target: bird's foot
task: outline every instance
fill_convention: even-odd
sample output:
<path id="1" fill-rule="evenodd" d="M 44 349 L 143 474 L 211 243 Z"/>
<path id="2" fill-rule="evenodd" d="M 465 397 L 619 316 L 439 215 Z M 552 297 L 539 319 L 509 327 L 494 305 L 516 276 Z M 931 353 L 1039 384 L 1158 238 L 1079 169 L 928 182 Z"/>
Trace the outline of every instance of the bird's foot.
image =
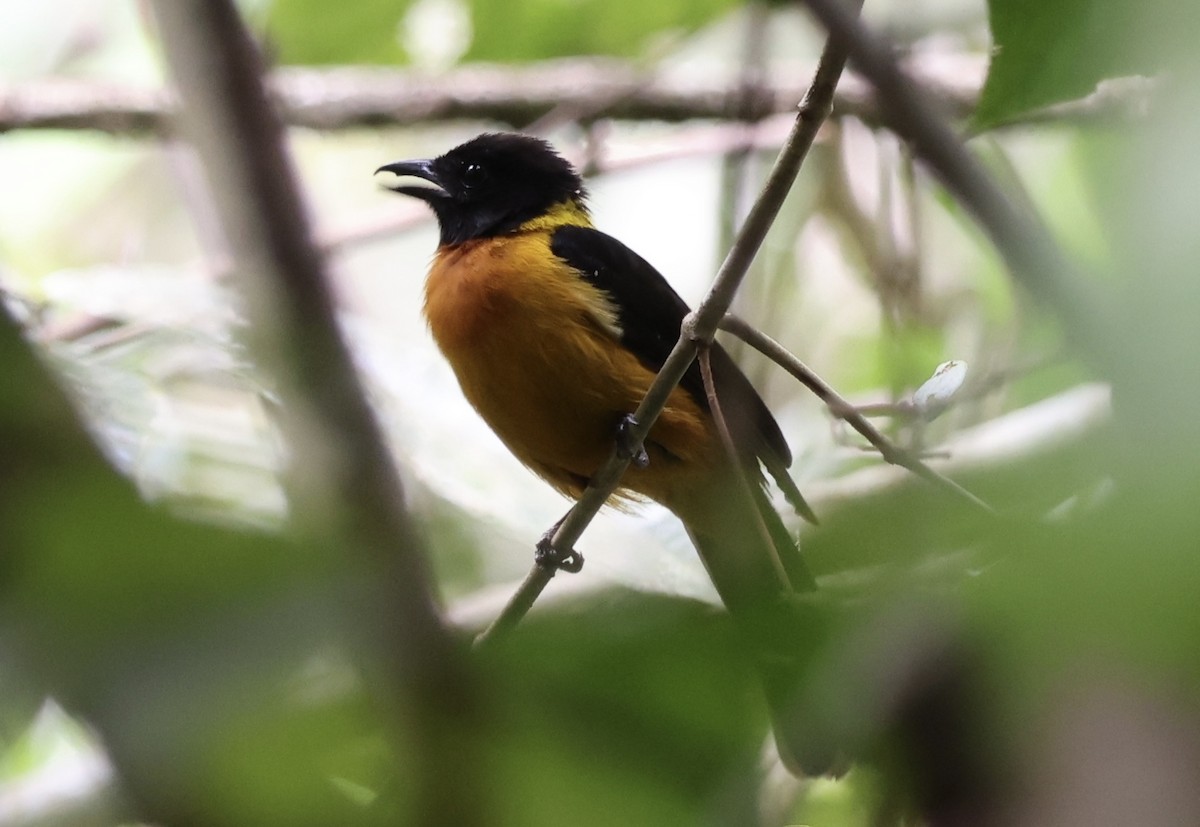
<path id="1" fill-rule="evenodd" d="M 625 414 L 621 419 L 617 428 L 617 445 L 620 456 L 639 468 L 645 468 L 649 465 L 650 459 L 642 443 L 634 439 L 633 432 L 639 424 L 632 414 Z"/>
<path id="2" fill-rule="evenodd" d="M 584 562 L 583 556 L 578 551 L 571 549 L 563 552 L 553 545 L 553 536 L 557 529 L 557 525 L 549 530 L 536 544 L 534 557 L 536 565 L 546 569 L 559 570 L 571 573 L 578 573 L 582 569 Z"/>

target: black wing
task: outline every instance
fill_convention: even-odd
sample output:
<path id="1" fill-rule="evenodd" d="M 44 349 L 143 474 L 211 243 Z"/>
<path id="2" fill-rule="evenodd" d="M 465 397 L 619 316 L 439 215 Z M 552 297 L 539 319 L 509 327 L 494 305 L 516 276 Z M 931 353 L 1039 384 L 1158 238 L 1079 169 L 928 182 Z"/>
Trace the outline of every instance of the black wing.
<path id="1" fill-rule="evenodd" d="M 566 226 L 558 229 L 552 234 L 551 247 L 554 254 L 580 272 L 582 277 L 609 295 L 618 311 L 622 335 L 621 342 L 652 370 L 659 371 L 679 337 L 680 327 L 690 308 L 655 268 L 618 240 L 600 231 L 588 227 Z M 736 443 L 751 458 L 779 461 L 785 467 L 791 463 L 790 450 L 773 416 L 750 382 L 720 345 L 713 344 L 711 359 L 714 381 L 724 414 Z M 693 362 L 680 384 L 705 410 L 709 408 L 698 364 Z"/>

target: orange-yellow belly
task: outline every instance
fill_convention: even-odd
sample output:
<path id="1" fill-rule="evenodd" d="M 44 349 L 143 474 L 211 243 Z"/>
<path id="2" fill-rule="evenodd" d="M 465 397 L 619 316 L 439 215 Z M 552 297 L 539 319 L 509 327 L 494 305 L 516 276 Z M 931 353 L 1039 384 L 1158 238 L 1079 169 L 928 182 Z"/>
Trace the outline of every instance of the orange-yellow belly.
<path id="1" fill-rule="evenodd" d="M 517 458 L 565 494 L 576 496 L 611 451 L 620 416 L 634 411 L 655 375 L 619 343 L 616 314 L 607 298 L 549 252 L 549 234 L 543 231 L 469 242 L 439 251 L 426 284 L 425 313 L 434 337 L 456 374 L 466 397 Z M 622 485 L 671 507 L 721 458 L 711 419 L 687 393 L 677 389 L 649 437 L 650 464 L 646 469 L 630 468 Z"/>

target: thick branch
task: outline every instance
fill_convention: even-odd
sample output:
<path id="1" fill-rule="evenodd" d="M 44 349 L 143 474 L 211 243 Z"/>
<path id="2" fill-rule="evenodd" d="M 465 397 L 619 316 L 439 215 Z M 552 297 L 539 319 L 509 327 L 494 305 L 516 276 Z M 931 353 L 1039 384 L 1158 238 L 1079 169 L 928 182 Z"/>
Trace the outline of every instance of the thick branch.
<path id="1" fill-rule="evenodd" d="M 598 118 L 679 122 L 692 119 L 749 120 L 789 112 L 804 89 L 789 79 L 806 75 L 804 68 L 777 68 L 756 86 L 745 90 L 737 76 L 684 77 L 644 75 L 623 61 L 573 58 L 515 66 L 471 65 L 435 77 L 400 69 L 355 67 L 278 69 L 269 76 L 268 85 L 288 125 L 329 130 L 456 120 L 490 120 L 521 127 L 563 107 Z M 170 134 L 176 130 L 177 111 L 166 89 L 70 78 L 48 78 L 14 84 L 0 82 L 0 132 L 19 129 L 95 130 L 116 135 Z M 905 64 L 908 73 L 956 116 L 965 116 L 974 108 L 985 71 L 982 58 L 972 55 L 927 59 L 917 54 Z M 1038 111 L 1006 127 L 1024 122 L 1124 120 L 1144 114 L 1149 95 L 1145 84 L 1119 84 L 1087 98 Z M 839 116 L 850 115 L 876 126 L 884 121 L 869 84 L 851 75 L 840 85 L 833 106 Z"/>

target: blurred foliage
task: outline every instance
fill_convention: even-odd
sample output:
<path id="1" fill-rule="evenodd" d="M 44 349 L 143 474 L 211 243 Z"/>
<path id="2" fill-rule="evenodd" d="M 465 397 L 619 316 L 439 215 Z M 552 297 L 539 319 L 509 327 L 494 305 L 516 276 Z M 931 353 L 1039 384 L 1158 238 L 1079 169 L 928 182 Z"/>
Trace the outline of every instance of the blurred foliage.
<path id="1" fill-rule="evenodd" d="M 190 179 L 157 146 L 71 133 L 0 135 L 0 169 L 11 186 L 0 207 L 6 314 L 0 330 L 0 824 L 414 824 L 431 797 L 449 799 L 487 825 L 814 825 L 1119 823 L 1157 825 L 1200 823 L 1195 777 L 1200 776 L 1200 464 L 1199 236 L 1193 227 L 1200 210 L 1200 68 L 1187 41 L 1198 28 L 1195 4 L 991 0 L 993 60 L 973 127 L 1009 126 L 973 143 L 1001 182 L 1037 208 L 1090 272 L 1112 334 L 1105 354 L 1068 351 L 1062 323 L 1019 293 L 962 208 L 917 169 L 910 203 L 894 140 L 851 122 L 817 149 L 764 252 L 763 281 L 748 284 L 739 308 L 857 399 L 900 399 L 946 358 L 972 363 L 964 398 L 922 432 L 927 446 L 954 450 L 955 478 L 1002 513 L 996 520 L 911 477 L 882 474 L 875 458 L 838 445 L 826 417 L 778 371 L 755 362 L 754 377 L 783 418 L 823 522 L 802 537 L 822 593 L 801 608 L 813 622 L 793 641 L 795 730 L 855 765 L 846 777 L 793 781 L 762 765 L 768 722 L 746 649 L 713 606 L 691 598 L 686 577 L 704 575 L 668 520 L 602 521 L 584 539 L 589 568 L 568 587 L 560 582 L 513 636 L 471 657 L 455 718 L 423 742 L 428 723 L 391 690 L 375 573 L 340 549 L 314 547 L 284 530 L 270 395 L 233 338 L 228 302 L 194 260 L 208 239 L 185 229 L 204 215 L 174 193 Z M 429 230 L 332 254 L 350 331 L 394 439 L 463 644 L 527 565 L 529 544 L 563 509 L 472 428 L 481 429 L 430 352 L 418 319 L 419 274 L 433 241 Z M 427 69 L 462 59 L 518 61 L 585 52 L 647 57 L 675 37 L 661 63 L 670 70 L 740 50 L 732 2 L 361 2 L 335 7 L 303 0 L 246 4 L 283 63 L 415 63 Z M 597 220 L 686 284 L 717 225 L 716 163 L 660 164 L 592 180 Z M 381 210 L 368 171 L 382 161 L 444 147 L 490 123 L 295 137 L 294 150 L 321 228 Z M 1145 96 L 1142 116 L 1101 123 L 1013 126 L 1028 111 L 1090 93 L 1101 80 L 1173 67 Z M 65 73 L 100 63 L 104 28 L 52 27 Z M 691 126 L 614 125 L 591 136 L 619 150 L 676 136 Z M 459 773 L 433 780 L 424 769 L 430 748 L 452 755 Z M 957 4 L 954 27 L 924 33 L 970 50 Z M 835 215 L 827 191 L 840 162 L 849 199 Z M 1100 396 L 1100 382 L 1113 390 L 1111 418 L 1080 403 Z M 64 334 L 79 313 L 104 322 L 90 335 Z M 424 56 L 410 54 L 415 35 L 450 41 Z M 861 211 L 870 233 L 850 229 L 846 203 Z M 36 793 L 39 785 L 80 793 L 71 802 Z M 573 127 L 553 136 L 566 147 L 579 138 Z"/>
<path id="2" fill-rule="evenodd" d="M 402 1 L 348 3 L 335 9 L 320 0 L 275 0 L 269 4 L 264 23 L 265 34 L 275 56 L 281 63 L 314 64 L 338 64 L 361 63 L 395 64 L 405 62 L 406 56 L 398 36 L 403 15 L 415 3 Z"/>
<path id="3" fill-rule="evenodd" d="M 474 35 L 466 55 L 469 59 L 511 61 L 584 54 L 606 54 L 634 57 L 645 54 L 649 47 L 666 38 L 688 33 L 739 4 L 733 0 L 665 0 L 656 3 L 624 2 L 615 4 L 607 0 L 582 0 L 565 4 L 557 0 L 530 0 L 501 4 L 484 0 L 471 0 L 470 7 Z"/>
<path id="4" fill-rule="evenodd" d="M 989 20 L 994 43 L 991 64 L 981 99 L 972 119 L 976 129 L 987 129 L 1049 105 L 1080 98 L 1092 93 L 1103 80 L 1129 75 L 1151 75 L 1165 68 L 1169 52 L 1145 48 L 1141 39 L 1153 28 L 1146 22 L 1154 13 L 1154 4 L 1138 4 L 1115 0 L 1062 0 L 1047 3 L 1040 0 L 989 0 Z M 1171 14 L 1169 5 L 1161 10 Z"/>
<path id="5" fill-rule="evenodd" d="M 330 12 L 329 5 L 315 0 L 271 0 L 265 19 L 266 31 L 279 59 L 285 63 L 314 64 L 360 63 L 403 64 L 442 46 L 420 43 L 422 37 L 434 42 L 445 37 L 448 29 L 455 29 L 454 40 L 462 39 L 455 56 L 470 60 L 509 62 L 577 55 L 610 55 L 634 57 L 644 54 L 651 45 L 692 31 L 738 5 L 734 0 L 664 0 L 654 3 L 616 2 L 609 0 L 516 0 L 500 3 L 489 0 L 415 0 L 400 3 L 361 0 Z"/>

